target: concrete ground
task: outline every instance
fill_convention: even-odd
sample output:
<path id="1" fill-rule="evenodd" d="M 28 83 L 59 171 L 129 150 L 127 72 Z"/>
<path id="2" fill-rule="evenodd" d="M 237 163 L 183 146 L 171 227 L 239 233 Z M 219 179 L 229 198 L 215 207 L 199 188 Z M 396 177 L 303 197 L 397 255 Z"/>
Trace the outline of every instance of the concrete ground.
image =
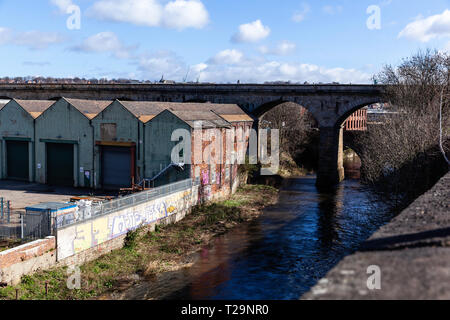
<path id="1" fill-rule="evenodd" d="M 70 187 L 65 187 L 51 186 L 39 184 L 14 181 L 0 180 L 0 196 L 11 201 L 11 205 L 14 210 L 20 211 L 29 206 L 45 202 L 69 202 L 71 197 L 76 196 L 87 196 L 92 195 L 93 191 L 90 189 L 82 189 Z M 118 195 L 113 193 L 106 194 L 101 192 L 96 192 L 95 196 L 114 195 Z"/>
<path id="2" fill-rule="evenodd" d="M 450 172 L 429 191 L 420 197 L 389 223 L 384 226 L 362 245 L 359 251 L 346 257 L 309 291 L 301 299 L 319 300 L 364 299 L 378 299 L 382 300 L 405 299 L 415 300 L 450 299 Z M 369 266 L 379 266 L 381 288 L 371 290 L 367 284 L 370 277 L 375 274 L 373 270 L 368 270 Z"/>

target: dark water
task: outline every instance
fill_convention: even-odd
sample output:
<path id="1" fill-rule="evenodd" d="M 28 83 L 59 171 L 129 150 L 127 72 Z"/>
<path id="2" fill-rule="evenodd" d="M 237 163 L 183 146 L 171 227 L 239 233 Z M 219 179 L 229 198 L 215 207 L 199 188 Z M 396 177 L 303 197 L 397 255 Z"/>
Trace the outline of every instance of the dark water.
<path id="1" fill-rule="evenodd" d="M 280 194 L 278 204 L 266 210 L 264 215 L 249 223 L 239 226 L 228 233 L 215 239 L 213 245 L 203 249 L 196 262 L 191 268 L 159 276 L 153 281 L 148 281 L 130 290 L 121 298 L 134 299 L 297 299 L 306 292 L 336 264 L 346 255 L 351 253 L 378 228 L 392 218 L 393 214 L 388 206 L 373 197 L 371 191 L 355 180 L 345 180 L 334 192 L 327 194 L 321 193 L 315 188 L 315 177 L 289 179 Z"/>
<path id="2" fill-rule="evenodd" d="M 352 152 L 350 153 L 345 156 L 343 165 L 345 170 L 345 175 L 347 178 L 354 179 L 360 179 L 361 175 L 361 165 L 362 165 L 360 157 L 356 154 L 356 153 Z"/>

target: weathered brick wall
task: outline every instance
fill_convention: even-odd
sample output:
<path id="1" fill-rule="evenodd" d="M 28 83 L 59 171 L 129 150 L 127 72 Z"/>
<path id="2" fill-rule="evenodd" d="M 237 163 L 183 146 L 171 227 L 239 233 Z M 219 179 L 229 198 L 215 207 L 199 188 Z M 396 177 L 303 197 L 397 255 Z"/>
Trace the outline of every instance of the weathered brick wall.
<path id="1" fill-rule="evenodd" d="M 228 197 L 237 190 L 239 183 L 238 170 L 239 162 L 236 158 L 233 165 L 227 163 L 231 158 L 227 144 L 227 133 L 231 129 L 219 129 L 222 137 L 221 146 L 223 151 L 222 156 L 221 163 L 215 164 L 211 164 L 204 162 L 208 159 L 202 159 L 206 149 L 211 145 L 212 133 L 211 129 L 203 129 L 201 133 L 205 139 L 203 141 L 199 133 L 194 133 L 194 138 L 192 142 L 191 150 L 193 151 L 191 157 L 192 165 L 191 167 L 193 179 L 200 178 L 199 198 L 201 202 L 218 200 L 222 200 Z M 250 131 L 252 124 L 245 122 L 235 122 L 232 129 L 236 135 L 232 148 L 236 155 L 241 154 L 244 158 L 248 147 Z M 201 147 L 195 143 L 195 139 L 202 140 Z M 197 163 L 199 159 L 203 160 L 203 163 Z M 212 156 L 215 156 L 214 151 Z"/>
<path id="2" fill-rule="evenodd" d="M 0 253 L 0 282 L 10 284 L 17 284 L 20 280 L 21 276 L 27 274 L 34 272 L 40 269 L 44 269 L 53 266 L 56 262 L 56 242 L 55 237 L 46 237 L 48 238 L 38 240 L 1 252 Z"/>

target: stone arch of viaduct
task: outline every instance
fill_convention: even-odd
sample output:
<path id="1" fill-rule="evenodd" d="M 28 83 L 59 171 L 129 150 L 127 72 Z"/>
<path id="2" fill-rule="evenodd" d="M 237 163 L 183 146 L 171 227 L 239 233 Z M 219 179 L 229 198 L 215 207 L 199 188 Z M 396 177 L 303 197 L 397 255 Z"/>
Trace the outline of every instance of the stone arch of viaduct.
<path id="1" fill-rule="evenodd" d="M 0 97 L 22 99 L 35 99 L 42 100 L 60 97 L 87 99 L 110 100 L 118 99 L 140 101 L 158 101 L 177 102 L 208 101 L 214 103 L 231 103 L 240 105 L 257 119 L 266 112 L 279 105 L 286 102 L 294 102 L 306 108 L 316 119 L 320 128 L 320 145 L 319 168 L 317 178 L 317 184 L 323 186 L 335 185 L 341 181 L 344 177 L 342 154 L 343 150 L 343 123 L 353 112 L 367 105 L 383 101 L 384 86 L 376 85 L 267 85 L 245 84 L 234 85 L 228 84 L 93 84 L 25 84 L 21 85 L 13 84 L 2 84 L 0 88 Z"/>

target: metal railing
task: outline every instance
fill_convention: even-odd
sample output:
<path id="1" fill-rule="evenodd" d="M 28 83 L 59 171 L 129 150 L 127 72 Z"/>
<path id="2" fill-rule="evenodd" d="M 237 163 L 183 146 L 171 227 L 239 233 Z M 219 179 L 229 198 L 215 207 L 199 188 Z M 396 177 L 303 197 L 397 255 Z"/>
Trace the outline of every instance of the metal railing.
<path id="1" fill-rule="evenodd" d="M 11 220 L 11 206 L 10 201 L 7 200 L 2 197 L 0 197 L 0 221 L 5 221 L 9 223 Z"/>
<path id="2" fill-rule="evenodd" d="M 73 214 L 67 214 L 57 217 L 56 227 L 61 228 L 69 226 L 86 220 L 105 215 L 137 205 L 165 196 L 181 191 L 189 189 L 196 185 L 197 181 L 193 183 L 191 179 L 187 179 L 175 183 L 159 187 L 149 190 L 118 198 L 110 201 L 92 205 L 79 210 Z"/>
<path id="3" fill-rule="evenodd" d="M 50 212 L 36 213 L 27 213 L 20 211 L 10 211 L 9 220 L 7 219 L 0 220 L 0 240 L 5 241 L 13 241 L 20 240 L 20 242 L 32 241 L 38 239 L 44 238 L 48 236 L 52 235 L 51 217 Z"/>

